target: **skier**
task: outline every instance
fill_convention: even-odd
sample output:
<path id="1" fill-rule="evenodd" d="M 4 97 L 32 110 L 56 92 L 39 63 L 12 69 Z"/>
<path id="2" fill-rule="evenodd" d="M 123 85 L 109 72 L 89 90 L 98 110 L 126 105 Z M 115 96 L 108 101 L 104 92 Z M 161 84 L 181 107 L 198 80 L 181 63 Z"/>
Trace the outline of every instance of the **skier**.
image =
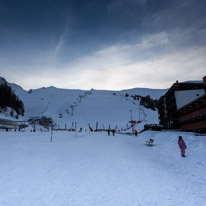
<path id="1" fill-rule="evenodd" d="M 185 149 L 187 148 L 185 143 L 183 139 L 182 140 L 182 136 L 179 136 L 178 144 L 181 150 L 181 156 L 184 157 L 185 157 Z"/>
<path id="2" fill-rule="evenodd" d="M 110 129 L 108 129 L 107 132 L 108 132 L 108 136 L 110 136 Z"/>
<path id="3" fill-rule="evenodd" d="M 112 133 L 114 137 L 115 134 L 115 130 L 113 128 Z"/>

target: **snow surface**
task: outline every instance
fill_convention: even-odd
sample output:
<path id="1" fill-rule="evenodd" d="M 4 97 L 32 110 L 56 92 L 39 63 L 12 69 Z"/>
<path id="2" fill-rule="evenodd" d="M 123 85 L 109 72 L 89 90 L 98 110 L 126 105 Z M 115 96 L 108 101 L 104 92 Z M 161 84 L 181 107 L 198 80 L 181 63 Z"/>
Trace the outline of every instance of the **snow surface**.
<path id="1" fill-rule="evenodd" d="M 142 88 L 133 88 L 135 89 L 123 90 L 121 92 L 125 93 L 123 94 L 127 93 L 131 95 L 136 95 L 134 94 L 138 95 L 145 96 L 149 95 L 152 99 L 158 99 L 168 91 L 168 89 L 158 89 Z"/>
<path id="2" fill-rule="evenodd" d="M 5 109 L 0 109 L 0 119 L 4 119 L 16 121 L 20 121 L 24 119 L 21 115 L 18 115 L 18 120 L 16 117 L 17 113 L 12 108 L 8 107 L 4 110 Z M 13 116 L 11 116 L 11 111 L 13 112 Z"/>
<path id="3" fill-rule="evenodd" d="M 170 132 L 155 132 L 149 131 L 140 134 L 138 137 L 117 134 L 114 136 L 109 136 L 105 133 L 78 133 L 76 137 L 74 132 L 53 132 L 53 142 L 50 142 L 50 132 L 40 132 L 36 133 L 26 132 L 0 132 L 0 175 L 1 179 L 0 184 L 0 205 L 5 206 L 75 206 L 112 206 L 116 205 L 121 206 L 152 206 L 156 205 L 161 206 L 201 206 L 205 205 L 206 197 L 206 179 L 205 175 L 206 167 L 206 152 L 205 148 L 206 144 L 206 136 L 196 136 L 192 133 Z M 182 158 L 177 143 L 178 135 L 182 135 L 187 145 L 186 158 Z M 154 139 L 154 147 L 147 147 L 144 142 L 150 138 Z"/>
<path id="4" fill-rule="evenodd" d="M 12 83 L 7 83 L 6 80 L 0 77 L 0 82 L 5 82 L 12 87 L 13 90 L 23 102 L 25 107 L 25 113 L 23 117 L 19 116 L 19 120 L 29 120 L 30 118 L 37 117 L 41 118 L 43 116 L 51 117 L 56 125 L 56 128 L 65 129 L 71 129 L 72 124 L 74 128 L 74 122 L 77 122 L 77 128 L 87 129 L 89 123 L 93 129 L 96 129 L 96 125 L 98 121 L 98 128 L 101 129 L 105 128 L 106 129 L 110 126 L 111 128 L 124 129 L 124 130 L 128 128 L 128 123 L 131 119 L 136 121 L 140 121 L 142 122 L 135 127 L 139 131 L 144 128 L 144 124 L 159 124 L 158 116 L 158 112 L 140 106 L 140 100 L 134 101 L 132 97 L 125 98 L 125 94 L 146 96 L 149 95 L 154 99 L 158 99 L 168 90 L 164 89 L 157 89 L 137 88 L 119 91 L 99 90 L 95 90 L 91 89 L 90 91 L 80 90 L 61 89 L 53 87 L 53 86 L 45 88 L 45 87 L 28 91 L 17 85 Z M 1 113 L 0 117 L 4 119 L 14 119 L 5 113 Z"/>
<path id="5" fill-rule="evenodd" d="M 131 114 L 133 120 L 142 121 L 141 126 L 139 124 L 137 129 L 141 130 L 144 126 L 144 124 L 150 124 L 148 123 L 158 124 L 158 112 L 139 106 L 140 102 L 139 100 L 134 101 L 131 97 L 126 98 L 125 93 L 144 96 L 150 95 L 155 99 L 160 97 L 167 90 L 160 90 L 140 88 L 121 91 L 90 90 L 92 91 L 79 90 L 59 89 L 54 87 L 42 88 L 34 90 L 30 93 L 15 85 L 14 85 L 14 90 L 19 97 L 24 102 L 25 108 L 25 119 L 28 119 L 32 117 L 41 117 L 43 116 L 52 117 L 58 128 L 62 129 L 65 128 L 70 129 L 75 122 L 77 122 L 77 128 L 88 128 L 88 124 L 90 124 L 92 128 L 96 129 L 96 122 L 98 122 L 98 128 L 102 129 L 111 126 L 111 128 L 117 128 L 115 127 L 126 129 L 128 123 L 131 119 Z M 72 113 L 72 107 L 74 108 Z M 62 116 L 60 119 L 60 113 Z"/>

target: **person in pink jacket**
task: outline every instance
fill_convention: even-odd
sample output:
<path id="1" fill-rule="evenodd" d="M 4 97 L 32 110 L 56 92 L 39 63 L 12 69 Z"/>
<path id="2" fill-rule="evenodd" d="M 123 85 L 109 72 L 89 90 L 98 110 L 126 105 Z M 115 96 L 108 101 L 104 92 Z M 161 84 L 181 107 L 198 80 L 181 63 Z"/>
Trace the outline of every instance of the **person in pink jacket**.
<path id="1" fill-rule="evenodd" d="M 184 157 L 185 157 L 185 149 L 187 148 L 185 143 L 183 139 L 182 140 L 182 136 L 179 136 L 178 144 L 181 150 L 181 156 Z"/>

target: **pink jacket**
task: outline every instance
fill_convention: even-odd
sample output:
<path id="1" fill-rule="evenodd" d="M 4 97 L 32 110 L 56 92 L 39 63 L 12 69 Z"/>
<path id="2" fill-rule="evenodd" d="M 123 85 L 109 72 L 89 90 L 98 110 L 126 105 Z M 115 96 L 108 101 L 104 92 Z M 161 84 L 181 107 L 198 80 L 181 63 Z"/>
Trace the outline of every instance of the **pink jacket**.
<path id="1" fill-rule="evenodd" d="M 178 140 L 179 147 L 182 148 L 186 148 L 186 145 L 183 139 L 179 141 Z"/>

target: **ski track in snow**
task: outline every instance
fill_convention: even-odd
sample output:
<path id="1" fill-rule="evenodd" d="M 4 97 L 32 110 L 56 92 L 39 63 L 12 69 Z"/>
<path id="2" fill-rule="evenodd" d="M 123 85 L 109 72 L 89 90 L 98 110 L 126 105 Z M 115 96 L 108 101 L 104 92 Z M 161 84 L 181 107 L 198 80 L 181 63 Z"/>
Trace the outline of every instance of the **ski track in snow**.
<path id="1" fill-rule="evenodd" d="M 53 138 L 53 142 L 50 142 L 50 132 L 38 133 L 17 133 L 1 132 L 0 137 L 0 175 L 1 179 L 0 184 L 0 205 L 9 206 L 42 206 L 46 205 L 55 206 L 88 206 L 92 205 L 99 206 L 112 206 L 116 205 L 121 206 L 166 206 L 180 205 L 183 206 L 203 206 L 206 199 L 205 193 L 206 183 L 205 173 L 206 165 L 205 157 L 206 153 L 205 148 L 206 142 L 205 137 L 196 137 L 190 133 L 181 133 L 188 146 L 186 153 L 187 157 L 182 159 L 177 143 L 179 132 L 143 132 L 138 137 L 123 135 L 108 136 L 106 133 L 78 133 L 76 138 L 74 133 L 64 132 L 54 132 Z M 144 142 L 150 138 L 154 139 L 154 147 L 147 147 Z"/>
<path id="2" fill-rule="evenodd" d="M 125 94 L 134 95 L 140 95 L 145 96 L 149 95 L 155 99 L 159 98 L 166 90 L 150 89 L 138 88 L 129 90 L 117 91 L 110 91 L 92 90 L 88 91 L 82 90 L 59 89 L 54 87 L 36 89 L 28 92 L 17 86 L 12 84 L 14 91 L 24 103 L 25 109 L 24 117 L 20 116 L 20 120 L 27 120 L 33 117 L 37 117 L 41 118 L 42 115 L 50 117 L 54 120 L 54 124 L 59 128 L 63 129 L 66 125 L 70 125 L 74 122 L 77 122 L 78 129 L 83 128 L 87 128 L 89 122 L 92 128 L 96 128 L 96 122 L 98 122 L 100 128 L 108 128 L 110 124 L 111 128 L 116 127 L 125 129 L 128 122 L 131 118 L 131 110 L 133 120 L 146 120 L 140 125 L 138 125 L 137 130 L 142 130 L 145 123 L 150 124 L 158 123 L 158 112 L 153 110 L 144 108 L 144 111 L 138 109 L 139 107 L 140 100 L 135 100 L 131 97 L 126 97 Z M 2 114 L 2 118 L 10 119 L 3 114 Z M 71 106 L 73 106 L 74 110 L 73 113 Z M 86 117 L 88 123 L 85 120 Z"/>

